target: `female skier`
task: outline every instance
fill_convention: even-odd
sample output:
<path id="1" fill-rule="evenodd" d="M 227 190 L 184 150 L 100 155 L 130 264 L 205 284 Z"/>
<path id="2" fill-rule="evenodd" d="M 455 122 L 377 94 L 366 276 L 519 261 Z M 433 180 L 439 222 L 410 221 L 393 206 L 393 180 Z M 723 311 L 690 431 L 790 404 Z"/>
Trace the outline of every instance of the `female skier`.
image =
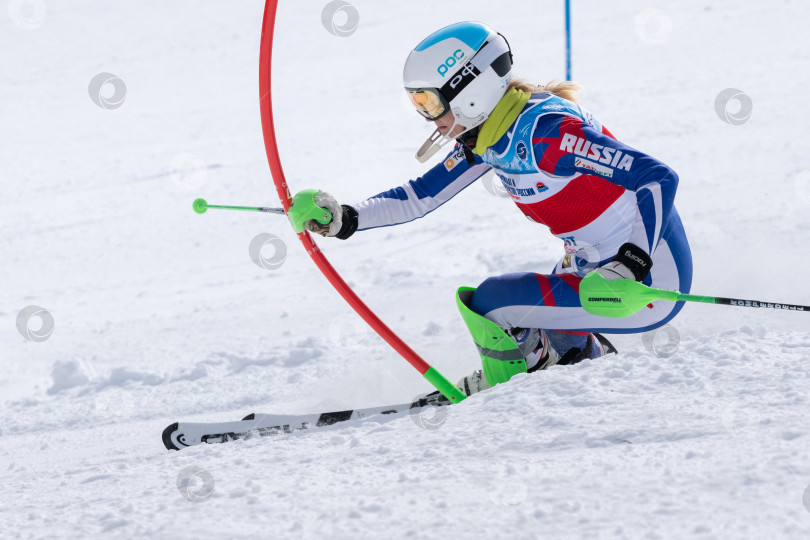
<path id="1" fill-rule="evenodd" d="M 404 87 L 418 113 L 437 127 L 415 155 L 423 163 L 451 140 L 455 140 L 454 150 L 422 176 L 351 206 L 341 205 L 328 193 L 319 192 L 314 202 L 332 213 L 332 221 L 325 225 L 310 220 L 305 227 L 321 235 L 347 239 L 357 231 L 405 223 L 430 213 L 493 168 L 507 192 L 529 220 L 545 226 L 563 242 L 565 253 L 550 274 L 514 273 L 491 277 L 461 297 L 459 305 L 471 330 L 473 317 L 496 323 L 511 338 L 512 356 L 505 349 L 495 350 L 473 334 L 485 367 L 458 382 L 467 395 L 508 379 L 513 373 L 541 370 L 557 364 L 570 364 L 616 351 L 600 333 L 641 333 L 664 325 L 681 310 L 683 303 L 654 302 L 633 316 L 616 319 L 591 315 L 581 307 L 578 292 L 580 279 L 593 270 L 608 280 L 632 279 L 654 287 L 689 292 L 692 278 L 691 254 L 680 218 L 673 204 L 678 181 L 676 173 L 658 160 L 620 142 L 596 118 L 577 103 L 578 83 L 553 81 L 542 87 L 512 79 L 512 53 L 506 38 L 486 25 L 463 21 L 435 31 L 412 50 L 404 66 Z M 501 365 L 516 354 L 522 357 L 513 371 L 499 372 L 493 365 Z"/>

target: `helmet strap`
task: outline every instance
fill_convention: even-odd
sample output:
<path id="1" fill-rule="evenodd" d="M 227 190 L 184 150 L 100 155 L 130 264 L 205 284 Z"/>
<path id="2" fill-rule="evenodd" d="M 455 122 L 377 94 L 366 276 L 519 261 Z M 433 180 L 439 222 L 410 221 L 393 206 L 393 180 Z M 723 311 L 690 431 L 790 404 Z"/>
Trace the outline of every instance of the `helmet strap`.
<path id="1" fill-rule="evenodd" d="M 478 135 L 480 130 L 480 126 L 477 126 L 464 132 L 456 139 L 460 144 L 463 150 L 467 163 L 471 165 L 475 163 L 475 156 L 471 150 L 476 146 Z"/>

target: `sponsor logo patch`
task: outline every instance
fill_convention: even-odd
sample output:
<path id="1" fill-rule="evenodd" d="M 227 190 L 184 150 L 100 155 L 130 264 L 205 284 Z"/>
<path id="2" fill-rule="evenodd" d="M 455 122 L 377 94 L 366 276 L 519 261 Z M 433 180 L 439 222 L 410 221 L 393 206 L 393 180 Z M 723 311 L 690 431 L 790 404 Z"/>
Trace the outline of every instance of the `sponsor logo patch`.
<path id="1" fill-rule="evenodd" d="M 576 252 L 578 250 L 576 241 L 574 236 L 564 237 L 560 238 L 564 241 L 564 249 L 567 254 L 571 254 Z"/>
<path id="2" fill-rule="evenodd" d="M 576 167 L 586 169 L 594 172 L 600 175 L 605 177 L 612 178 L 613 174 L 613 170 L 608 167 L 599 164 L 579 157 L 577 157 L 574 162 Z"/>
<path id="3" fill-rule="evenodd" d="M 524 197 L 530 197 L 537 194 L 537 191 L 531 187 L 519 187 L 514 179 L 504 176 L 500 176 L 504 187 L 514 201 L 520 201 Z"/>
<path id="4" fill-rule="evenodd" d="M 517 143 L 515 151 L 518 158 L 524 161 L 528 158 L 528 150 L 526 144 L 522 140 Z"/>
<path id="5" fill-rule="evenodd" d="M 450 171 L 460 163 L 465 160 L 464 153 L 463 149 L 459 147 L 459 149 L 453 154 L 444 161 L 444 165 L 447 171 Z"/>

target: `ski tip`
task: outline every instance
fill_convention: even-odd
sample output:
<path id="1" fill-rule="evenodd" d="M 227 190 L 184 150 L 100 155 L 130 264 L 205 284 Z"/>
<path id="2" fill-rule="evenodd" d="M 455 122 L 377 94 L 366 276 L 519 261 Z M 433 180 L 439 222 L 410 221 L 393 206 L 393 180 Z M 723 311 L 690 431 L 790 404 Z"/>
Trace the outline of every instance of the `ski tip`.
<path id="1" fill-rule="evenodd" d="M 162 435 L 162 440 L 165 447 L 169 450 L 180 450 L 180 448 L 175 445 L 173 441 L 172 435 L 178 430 L 179 426 L 177 422 L 176 422 L 164 428 Z"/>
<path id="2" fill-rule="evenodd" d="M 255 413 L 251 413 L 247 415 L 242 419 L 243 421 L 250 420 L 254 420 L 255 418 Z"/>

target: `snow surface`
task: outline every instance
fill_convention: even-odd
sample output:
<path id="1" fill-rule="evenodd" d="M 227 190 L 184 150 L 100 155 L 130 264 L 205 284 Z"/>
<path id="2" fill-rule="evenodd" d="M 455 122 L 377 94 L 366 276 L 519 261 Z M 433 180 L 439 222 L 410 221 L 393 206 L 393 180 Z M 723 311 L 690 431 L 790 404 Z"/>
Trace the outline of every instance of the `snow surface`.
<path id="1" fill-rule="evenodd" d="M 248 412 L 301 413 L 403 402 L 431 389 L 420 375 L 369 331 L 322 278 L 282 217 L 213 210 L 201 217 L 191 211 L 191 200 L 202 195 L 213 204 L 276 205 L 265 156 L 258 109 L 257 70 L 262 1 L 11 2 L 0 20 L 0 175 L 0 277 L 0 432 L 0 529 L 4 538 L 248 538 L 809 538 L 810 534 L 808 403 L 810 396 L 810 320 L 801 313 L 690 304 L 672 324 L 681 339 L 674 355 L 655 354 L 638 335 L 615 337 L 621 355 L 522 377 L 446 410 L 446 416 L 363 423 L 286 436 L 166 452 L 159 435 L 170 422 L 236 420 Z M 574 76 L 590 90 L 584 103 L 621 139 L 664 160 L 682 177 L 677 202 L 694 251 L 696 293 L 809 304 L 810 167 L 807 160 L 810 72 L 807 48 L 808 4 L 800 1 L 573 2 Z M 409 49 L 436 27 L 465 18 L 486 21 L 506 34 L 515 52 L 516 73 L 538 83 L 564 75 L 563 2 L 452 2 L 351 0 L 361 18 L 356 33 L 343 38 L 329 34 L 320 21 L 325 2 L 281 2 L 275 49 L 274 96 L 280 153 L 292 189 L 324 188 L 348 204 L 401 183 L 425 170 L 412 157 L 430 129 L 407 105 L 400 87 L 401 67 Z M 523 218 L 510 202 L 475 184 L 424 221 L 358 234 L 349 241 L 318 240 L 333 264 L 386 323 L 453 381 L 477 367 L 477 355 L 454 305 L 454 289 L 502 272 L 548 271 L 561 253 L 560 242 Z M 289 249 L 282 267 L 268 271 L 251 262 L 247 246 L 261 232 L 279 236 Z M 713 104 L 725 88 L 738 88 L 751 97 L 754 114 L 740 126 L 720 121 Z M 41 343 L 22 339 L 16 317 L 28 305 L 42 306 L 55 318 L 53 335 Z M 91 78 L 106 71 L 126 82 L 125 102 L 109 111 L 96 105 L 87 93 Z M 189 466 L 205 469 L 192 484 L 194 493 L 215 482 L 209 498 L 195 503 L 180 495 L 177 476 Z"/>

